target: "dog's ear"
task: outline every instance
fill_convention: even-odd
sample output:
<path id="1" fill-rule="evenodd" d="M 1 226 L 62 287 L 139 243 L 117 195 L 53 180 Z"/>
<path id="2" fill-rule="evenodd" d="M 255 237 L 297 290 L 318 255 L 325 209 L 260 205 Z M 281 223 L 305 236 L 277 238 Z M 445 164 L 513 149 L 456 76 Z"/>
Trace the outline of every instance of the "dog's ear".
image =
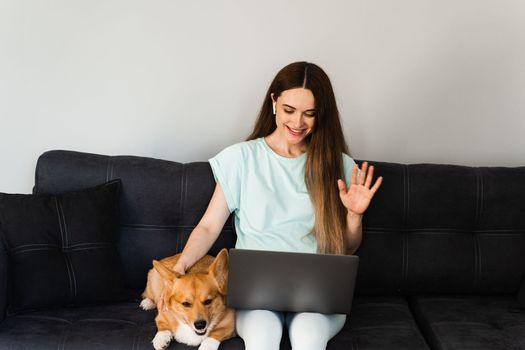
<path id="1" fill-rule="evenodd" d="M 157 260 L 153 260 L 153 265 L 155 269 L 165 281 L 174 282 L 177 278 L 181 277 L 175 272 L 169 269 L 164 265 L 158 261 Z"/>
<path id="2" fill-rule="evenodd" d="M 208 272 L 216 281 L 218 285 L 219 293 L 226 296 L 227 291 L 228 269 L 228 250 L 224 247 L 215 258 L 213 262 L 209 267 Z"/>

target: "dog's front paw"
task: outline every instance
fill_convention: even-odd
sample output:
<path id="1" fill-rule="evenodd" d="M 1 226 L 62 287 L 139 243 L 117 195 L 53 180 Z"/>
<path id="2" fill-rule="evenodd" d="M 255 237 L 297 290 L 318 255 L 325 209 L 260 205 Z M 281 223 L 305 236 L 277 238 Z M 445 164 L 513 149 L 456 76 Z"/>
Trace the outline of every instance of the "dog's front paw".
<path id="1" fill-rule="evenodd" d="M 140 306 L 143 310 L 150 310 L 156 308 L 156 304 L 150 299 L 148 298 L 146 298 L 141 301 Z"/>
<path id="2" fill-rule="evenodd" d="M 198 349 L 199 350 L 216 350 L 219 348 L 220 342 L 220 341 L 210 337 L 208 337 L 203 340 Z"/>
<path id="3" fill-rule="evenodd" d="M 155 349 L 157 350 L 161 350 L 167 347 L 171 341 L 172 335 L 171 331 L 165 330 L 166 331 L 161 331 L 157 332 L 152 342 Z"/>

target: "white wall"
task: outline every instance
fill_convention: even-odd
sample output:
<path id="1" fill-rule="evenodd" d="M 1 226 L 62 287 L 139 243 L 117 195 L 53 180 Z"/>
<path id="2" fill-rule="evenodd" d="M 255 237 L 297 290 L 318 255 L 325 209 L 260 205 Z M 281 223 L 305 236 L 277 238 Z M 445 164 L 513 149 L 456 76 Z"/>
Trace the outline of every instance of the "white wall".
<path id="1" fill-rule="evenodd" d="M 182 161 L 206 160 L 227 145 L 243 140 L 250 131 L 270 81 L 281 67 L 296 60 L 308 60 L 319 64 L 331 77 L 342 116 L 345 133 L 354 158 L 407 163 L 425 162 L 482 166 L 525 166 L 525 2 L 521 0 L 418 0 L 262 1 L 190 0 L 0 0 L 0 191 L 29 193 L 32 187 L 36 160 L 42 152 L 52 149 L 66 149 L 113 155 L 130 154 Z"/>

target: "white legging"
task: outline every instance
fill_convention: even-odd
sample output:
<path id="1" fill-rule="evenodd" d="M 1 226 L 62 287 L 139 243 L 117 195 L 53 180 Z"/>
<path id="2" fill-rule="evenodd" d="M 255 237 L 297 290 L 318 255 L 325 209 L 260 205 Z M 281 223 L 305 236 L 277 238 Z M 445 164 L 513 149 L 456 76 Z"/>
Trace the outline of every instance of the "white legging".
<path id="1" fill-rule="evenodd" d="M 345 314 L 295 313 L 286 313 L 264 310 L 236 310 L 236 329 L 238 334 L 244 341 L 246 350 L 279 350 L 280 343 L 284 325 L 287 327 L 292 349 L 305 350 L 322 350 L 326 349 L 327 342 L 342 329 L 346 320 Z"/>

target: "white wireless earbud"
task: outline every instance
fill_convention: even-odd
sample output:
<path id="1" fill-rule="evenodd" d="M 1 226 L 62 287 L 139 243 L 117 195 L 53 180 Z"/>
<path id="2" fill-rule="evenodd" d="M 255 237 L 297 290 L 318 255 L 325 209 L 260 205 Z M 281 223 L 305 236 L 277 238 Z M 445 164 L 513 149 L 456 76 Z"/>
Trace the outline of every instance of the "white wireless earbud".
<path id="1" fill-rule="evenodd" d="M 276 105 L 277 104 L 273 103 L 273 113 L 275 116 L 276 112 Z"/>

